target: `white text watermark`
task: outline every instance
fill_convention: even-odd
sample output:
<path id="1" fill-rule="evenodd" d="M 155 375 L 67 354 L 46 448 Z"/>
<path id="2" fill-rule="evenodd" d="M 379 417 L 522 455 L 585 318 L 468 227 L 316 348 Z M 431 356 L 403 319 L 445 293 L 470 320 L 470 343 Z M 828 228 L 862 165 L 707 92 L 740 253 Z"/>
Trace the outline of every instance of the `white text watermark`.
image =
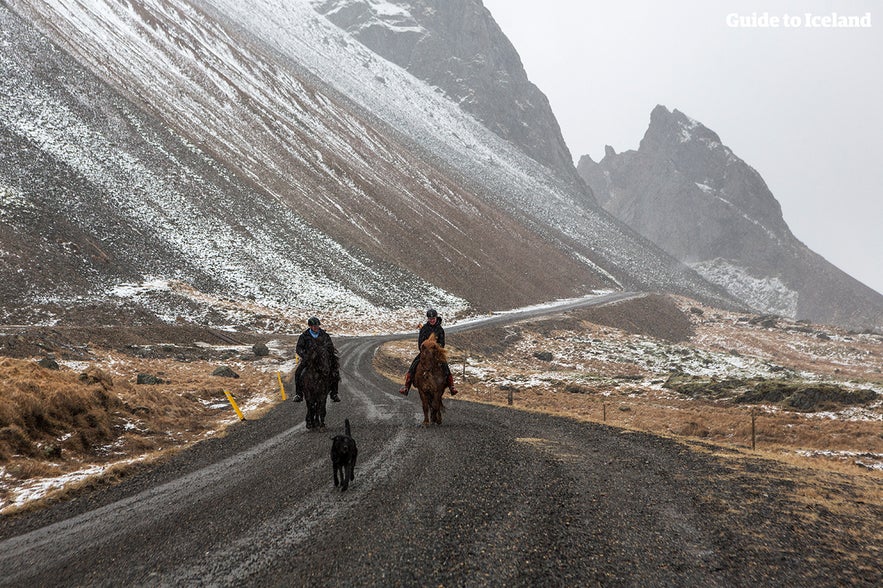
<path id="1" fill-rule="evenodd" d="M 862 15 L 844 15 L 836 13 L 820 14 L 811 13 L 791 14 L 773 14 L 766 12 L 761 13 L 753 12 L 749 14 L 729 13 L 726 17 L 726 25 L 731 28 L 872 28 L 871 12 L 867 12 Z"/>

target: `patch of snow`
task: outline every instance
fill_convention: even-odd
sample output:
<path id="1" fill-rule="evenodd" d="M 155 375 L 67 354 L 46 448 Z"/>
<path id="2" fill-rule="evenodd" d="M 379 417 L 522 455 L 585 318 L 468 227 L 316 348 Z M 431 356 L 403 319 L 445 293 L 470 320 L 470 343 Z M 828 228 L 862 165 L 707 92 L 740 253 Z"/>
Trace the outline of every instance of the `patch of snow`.
<path id="1" fill-rule="evenodd" d="M 687 119 L 687 123 L 680 122 L 681 131 L 679 137 L 679 142 L 683 143 L 692 140 L 692 131 L 698 127 L 700 123 L 697 121 L 688 117 L 684 117 Z"/>
<path id="2" fill-rule="evenodd" d="M 872 453 L 868 452 L 842 451 L 826 450 L 798 450 L 796 453 L 805 457 L 822 457 L 853 461 L 857 464 L 870 469 L 883 471 L 883 454 Z"/>
<path id="3" fill-rule="evenodd" d="M 694 182 L 696 186 L 700 188 L 701 190 L 707 194 L 711 194 L 715 192 L 715 189 L 711 187 L 704 183 Z"/>
<path id="4" fill-rule="evenodd" d="M 95 465 L 60 476 L 48 478 L 38 478 L 30 480 L 11 489 L 6 499 L 0 499 L 0 513 L 10 507 L 18 507 L 32 501 L 40 499 L 52 491 L 64 488 L 71 484 L 102 475 L 111 465 Z M 116 462 L 112 465 L 136 463 L 144 458 L 136 458 Z M 0 480 L 5 476 L 5 470 L 0 475 Z"/>
<path id="5" fill-rule="evenodd" d="M 753 308 L 761 312 L 792 318 L 796 317 L 799 293 L 791 289 L 777 277 L 758 278 L 753 276 L 744 268 L 728 260 L 717 259 L 687 264 L 708 280 L 721 286 L 737 298 L 744 301 Z"/>

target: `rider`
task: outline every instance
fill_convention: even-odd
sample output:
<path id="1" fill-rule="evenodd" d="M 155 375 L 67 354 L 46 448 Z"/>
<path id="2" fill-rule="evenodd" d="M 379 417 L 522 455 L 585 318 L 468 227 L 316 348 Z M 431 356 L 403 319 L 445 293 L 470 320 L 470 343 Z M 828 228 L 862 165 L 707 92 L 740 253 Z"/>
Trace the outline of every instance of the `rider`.
<path id="1" fill-rule="evenodd" d="M 445 332 L 442 326 L 442 320 L 435 309 L 430 308 L 426 313 L 427 322 L 422 325 L 419 331 L 418 340 L 418 350 L 422 349 L 422 344 L 431 334 L 435 334 L 436 341 L 440 347 L 444 348 L 445 344 Z M 405 382 L 398 392 L 406 397 L 409 392 L 420 356 L 419 352 L 413 361 L 406 375 Z M 454 386 L 453 379 L 448 363 L 446 361 L 443 365 L 447 381 L 447 385 L 452 396 L 458 393 Z"/>
<path id="2" fill-rule="evenodd" d="M 300 390 L 303 365 L 303 360 L 311 346 L 325 342 L 331 347 L 332 352 L 336 355 L 336 351 L 329 335 L 324 330 L 320 328 L 320 320 L 314 316 L 308 319 L 308 328 L 300 335 L 296 345 L 296 354 L 300 359 L 295 371 L 295 395 L 292 399 L 296 402 L 300 402 L 304 399 Z M 338 393 L 338 387 L 340 379 L 339 371 L 336 367 L 332 375 L 332 386 L 330 392 L 330 397 L 333 402 L 341 402 Z"/>

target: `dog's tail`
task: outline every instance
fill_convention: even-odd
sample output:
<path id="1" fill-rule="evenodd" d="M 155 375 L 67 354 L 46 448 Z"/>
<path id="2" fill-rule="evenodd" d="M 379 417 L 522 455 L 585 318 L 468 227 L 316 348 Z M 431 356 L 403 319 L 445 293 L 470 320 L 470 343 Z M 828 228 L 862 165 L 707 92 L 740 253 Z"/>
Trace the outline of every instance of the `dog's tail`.
<path id="1" fill-rule="evenodd" d="M 351 436 L 351 432 L 350 423 L 348 419 L 349 418 L 345 419 L 345 433 L 347 436 Z"/>

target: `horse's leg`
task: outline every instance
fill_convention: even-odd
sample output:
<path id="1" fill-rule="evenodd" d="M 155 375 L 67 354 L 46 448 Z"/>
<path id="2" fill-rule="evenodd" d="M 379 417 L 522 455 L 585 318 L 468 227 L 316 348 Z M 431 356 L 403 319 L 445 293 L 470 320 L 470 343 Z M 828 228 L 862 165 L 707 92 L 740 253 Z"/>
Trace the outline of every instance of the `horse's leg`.
<path id="1" fill-rule="evenodd" d="M 318 423 L 321 428 L 325 427 L 326 406 L 327 400 L 327 396 L 323 396 L 319 401 L 318 412 Z"/>
<path id="2" fill-rule="evenodd" d="M 432 396 L 432 421 L 437 424 L 441 425 L 441 416 L 440 403 L 442 391 L 438 388 Z"/>
<path id="3" fill-rule="evenodd" d="M 425 426 L 429 425 L 430 421 L 430 410 L 428 394 L 421 389 L 420 394 L 422 406 L 424 417 L 423 425 Z"/>

